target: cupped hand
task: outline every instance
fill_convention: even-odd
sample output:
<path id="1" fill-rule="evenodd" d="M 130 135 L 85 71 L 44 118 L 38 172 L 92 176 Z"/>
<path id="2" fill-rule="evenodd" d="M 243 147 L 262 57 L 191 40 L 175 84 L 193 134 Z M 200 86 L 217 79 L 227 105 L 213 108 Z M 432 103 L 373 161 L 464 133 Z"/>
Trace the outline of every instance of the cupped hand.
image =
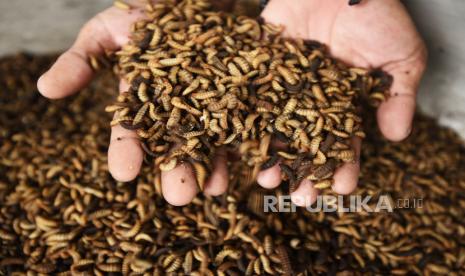
<path id="1" fill-rule="evenodd" d="M 130 40 L 130 28 L 133 23 L 144 18 L 143 8 L 146 1 L 130 1 L 132 9 L 128 11 L 112 7 L 100 13 L 84 25 L 72 47 L 61 55 L 53 65 L 38 81 L 38 90 L 45 96 L 52 99 L 62 98 L 73 94 L 85 87 L 92 80 L 94 73 L 89 63 L 89 57 L 103 55 L 106 50 L 116 51 Z M 108 155 L 109 171 L 116 180 L 125 182 L 135 179 L 139 172 L 143 161 L 143 154 L 138 137 L 136 133 L 117 125 L 112 128 Z M 187 164 L 183 164 L 170 171 L 162 173 L 162 191 L 166 200 L 173 205 L 183 205 L 189 203 L 197 193 L 196 181 L 191 168 Z M 223 193 L 227 187 L 227 177 L 226 160 L 224 154 L 220 154 L 216 157 L 215 170 L 205 188 L 205 194 L 216 195 Z M 128 84 L 121 80 L 119 91 L 124 93 L 128 88 Z"/>
<path id="2" fill-rule="evenodd" d="M 355 7 L 347 7 L 345 1 L 292 0 L 288 1 L 273 0 L 265 10 L 262 16 L 269 22 L 285 25 L 287 36 L 318 40 L 330 45 L 331 53 L 344 61 L 358 66 L 383 68 L 394 76 L 391 98 L 380 106 L 378 116 L 380 127 L 385 136 L 393 140 L 401 140 L 408 135 L 415 105 L 415 92 L 425 65 L 426 52 L 422 41 L 402 5 L 396 0 L 368 1 Z M 56 62 L 38 81 L 38 89 L 44 96 L 54 99 L 66 97 L 85 87 L 93 78 L 93 71 L 88 62 L 90 56 L 98 56 L 103 54 L 105 50 L 117 50 L 130 40 L 130 25 L 144 17 L 142 9 L 144 1 L 132 1 L 133 9 L 127 11 L 112 7 L 102 12 L 88 22 L 82 29 L 72 47 L 60 56 Z M 108 153 L 109 171 L 115 179 L 121 181 L 131 181 L 136 177 L 142 164 L 143 154 L 137 134 L 118 125 L 112 128 L 111 139 Z M 162 191 L 166 200 L 173 205 L 183 205 L 188 203 L 194 198 L 198 191 L 192 169 L 188 164 L 182 164 L 170 171 L 162 173 Z M 206 184 L 204 192 L 210 195 L 218 195 L 226 192 L 228 181 L 227 160 L 225 152 L 220 150 L 214 161 L 214 170 Z M 359 170 L 359 163 L 346 164 L 336 172 L 333 189 L 339 193 L 348 194 L 355 188 Z M 281 177 L 278 165 L 258 174 L 258 183 L 267 188 L 273 188 L 279 185 Z M 293 200 L 297 203 L 300 194 L 313 201 L 318 193 L 307 180 L 293 195 Z M 127 91 L 128 84 L 121 80 L 119 92 Z M 361 141 L 355 139 L 354 146 L 359 153 Z"/>
<path id="3" fill-rule="evenodd" d="M 394 76 L 389 98 L 378 107 L 377 118 L 379 127 L 384 136 L 393 141 L 400 141 L 407 137 L 410 133 L 415 110 L 417 89 L 426 65 L 426 48 L 405 8 L 399 0 L 365 0 L 354 6 L 349 6 L 347 0 L 322 1 L 318 0 L 271 0 L 262 13 L 262 17 L 268 22 L 285 26 L 285 35 L 289 37 L 317 40 L 329 46 L 331 55 L 351 65 L 369 68 L 380 68 Z M 345 164 L 337 170 L 334 176 L 333 190 L 340 194 L 349 194 L 356 188 L 360 167 L 357 157 L 357 162 Z M 292 200 L 298 205 L 308 205 L 317 199 L 318 192 L 309 180 L 305 180 L 291 196 Z M 277 165 L 258 174 L 258 181 L 260 185 L 270 188 L 278 186 L 280 182 L 280 169 Z M 358 156 L 360 152 L 361 142 L 358 138 L 352 142 Z"/>

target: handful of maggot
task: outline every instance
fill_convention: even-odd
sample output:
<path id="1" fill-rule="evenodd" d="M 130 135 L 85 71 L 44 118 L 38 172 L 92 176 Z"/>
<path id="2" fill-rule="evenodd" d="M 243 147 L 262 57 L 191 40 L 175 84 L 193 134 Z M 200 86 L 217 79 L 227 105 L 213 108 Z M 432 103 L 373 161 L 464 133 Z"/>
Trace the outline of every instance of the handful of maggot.
<path id="1" fill-rule="evenodd" d="M 219 147 L 226 147 L 240 152 L 243 161 L 253 168 L 252 182 L 260 170 L 271 167 L 279 162 L 283 173 L 283 177 L 290 180 L 290 192 L 296 189 L 302 179 L 311 179 L 317 189 L 331 187 L 333 172 L 345 162 L 354 162 L 355 155 L 350 142 L 355 137 L 365 138 L 358 108 L 361 98 L 366 98 L 375 105 L 383 100 L 392 80 L 390 76 L 379 70 L 371 71 L 346 66 L 328 55 L 325 46 L 315 41 L 285 39 L 281 35 L 283 28 L 256 19 L 213 11 L 207 0 L 188 1 L 163 1 L 147 6 L 147 19 L 134 24 L 132 40 L 117 53 L 119 73 L 130 85 L 128 91 L 119 95 L 115 103 L 107 107 L 107 111 L 116 113 L 112 125 L 120 124 L 124 128 L 136 131 L 147 156 L 154 160 L 156 167 L 163 171 L 171 170 L 180 162 L 189 162 L 195 171 L 198 184 L 201 190 L 212 168 L 212 158 Z M 270 147 L 271 140 L 279 140 L 288 145 L 287 149 L 279 150 Z"/>

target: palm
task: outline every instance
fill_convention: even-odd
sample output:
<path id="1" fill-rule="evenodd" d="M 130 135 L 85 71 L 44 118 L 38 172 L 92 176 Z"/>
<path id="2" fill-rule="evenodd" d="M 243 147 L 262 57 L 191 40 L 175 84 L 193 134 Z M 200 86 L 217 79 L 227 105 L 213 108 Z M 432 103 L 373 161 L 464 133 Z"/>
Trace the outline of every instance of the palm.
<path id="1" fill-rule="evenodd" d="M 345 62 L 355 66 L 381 68 L 394 76 L 394 82 L 391 91 L 391 96 L 401 96 L 400 99 L 393 98 L 381 106 L 378 115 L 381 130 L 385 136 L 393 140 L 401 140 L 408 134 L 415 104 L 415 92 L 422 74 L 425 67 L 426 53 L 424 44 L 402 4 L 398 0 L 376 1 L 365 1 L 356 6 L 349 6 L 346 1 L 289 0 L 291 1 L 271 1 L 263 13 L 263 17 L 269 22 L 286 26 L 285 36 L 317 40 L 329 45 L 331 54 Z"/>
<path id="2" fill-rule="evenodd" d="M 280 24 L 286 25 L 286 35 L 299 38 L 318 40 L 330 46 L 331 53 L 344 61 L 358 66 L 369 67 L 383 67 L 393 62 L 397 62 L 411 58 L 421 59 L 420 54 L 424 54 L 423 49 L 423 44 L 402 4 L 398 1 L 380 1 L 376 3 L 368 1 L 357 6 L 348 6 L 345 1 L 320 1 L 316 2 L 311 0 L 306 3 L 293 5 L 292 1 L 277 1 L 270 3 L 263 15 L 267 21 Z M 317 9 L 313 6 L 318 3 Z"/>

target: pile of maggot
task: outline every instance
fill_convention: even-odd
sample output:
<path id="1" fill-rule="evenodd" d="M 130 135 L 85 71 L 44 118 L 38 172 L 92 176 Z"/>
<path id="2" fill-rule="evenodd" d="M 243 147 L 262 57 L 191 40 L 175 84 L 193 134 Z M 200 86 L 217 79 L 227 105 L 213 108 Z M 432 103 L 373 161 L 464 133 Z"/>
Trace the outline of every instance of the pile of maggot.
<path id="1" fill-rule="evenodd" d="M 361 155 L 361 180 L 355 195 L 372 196 L 369 205 L 372 209 L 381 195 L 389 195 L 394 202 L 422 199 L 422 205 L 415 208 L 397 208 L 390 212 L 314 213 L 299 209 L 292 213 L 262 213 L 263 195 L 283 195 L 283 188 L 270 191 L 243 184 L 251 169 L 240 162 L 231 163 L 230 187 L 226 195 L 213 198 L 200 195 L 187 207 L 174 207 L 164 201 L 161 192 L 160 175 L 146 166 L 136 180 L 130 183 L 118 183 L 109 176 L 106 157 L 109 138 L 108 121 L 110 117 L 102 111 L 116 89 L 114 79 L 108 71 L 79 95 L 66 100 L 50 102 L 41 97 L 36 90 L 36 78 L 49 66 L 52 59 L 23 56 L 0 59 L 0 205 L 0 275 L 78 275 L 140 274 L 161 275 L 274 275 L 278 274 L 313 275 L 319 274 L 358 275 L 405 275 L 411 273 L 427 275 L 465 275 L 465 148 L 459 137 L 451 131 L 440 127 L 431 119 L 417 114 L 411 136 L 406 142 L 393 144 L 384 140 L 377 130 L 372 110 L 368 113 L 365 128 L 368 134 Z"/>
<path id="2" fill-rule="evenodd" d="M 163 171 L 171 170 L 181 162 L 189 162 L 194 170 L 201 191 L 212 168 L 211 159 L 219 147 L 236 148 L 240 153 L 243 160 L 254 169 L 250 179 L 254 180 L 259 170 L 271 167 L 279 161 L 285 178 L 290 180 L 290 193 L 296 189 L 301 180 L 306 178 L 314 181 L 314 187 L 322 189 L 332 186 L 332 173 L 345 162 L 354 162 L 354 152 L 351 146 L 352 137 L 365 137 L 361 125 L 362 120 L 357 109 L 360 96 L 365 96 L 375 103 L 382 101 L 391 83 L 391 77 L 379 70 L 369 71 L 359 68 L 348 67 L 329 56 L 324 46 L 314 41 L 284 39 L 281 35 L 282 28 L 263 22 L 263 20 L 212 11 L 208 1 L 202 0 L 162 1 L 147 5 L 147 19 L 134 24 L 132 40 L 117 53 L 120 73 L 130 85 L 128 91 L 120 95 L 115 103 L 107 107 L 107 111 L 117 113 L 111 125 L 119 124 L 125 128 L 136 131 L 146 154 L 154 160 L 156 167 Z M 270 140 L 281 140 L 289 146 L 285 151 L 270 148 Z"/>

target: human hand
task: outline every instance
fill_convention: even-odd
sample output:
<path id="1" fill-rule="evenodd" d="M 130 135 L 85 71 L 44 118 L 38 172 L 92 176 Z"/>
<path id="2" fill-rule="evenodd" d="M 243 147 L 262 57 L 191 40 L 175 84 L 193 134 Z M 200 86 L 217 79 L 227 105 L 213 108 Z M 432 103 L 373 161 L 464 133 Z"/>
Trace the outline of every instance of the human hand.
<path id="1" fill-rule="evenodd" d="M 262 17 L 268 22 L 285 26 L 284 36 L 316 40 L 328 45 L 332 56 L 336 57 L 346 63 L 361 67 L 382 69 L 394 77 L 390 92 L 390 97 L 378 107 L 377 118 L 379 127 L 384 136 L 393 141 L 401 141 L 410 134 L 412 121 L 415 109 L 417 88 L 426 65 L 426 48 L 411 19 L 401 2 L 397 0 L 366 0 L 355 6 L 349 6 L 345 0 L 330 1 L 308 0 L 291 0 L 287 1 L 271 0 L 262 13 Z M 335 172 L 333 190 L 340 194 L 349 194 L 356 188 L 360 167 L 358 159 L 356 163 L 346 163 Z M 314 188 L 309 180 L 304 180 L 299 187 L 291 196 L 293 202 L 299 205 L 308 205 L 316 200 L 319 191 Z M 273 168 L 260 172 L 257 180 L 260 185 L 267 188 L 274 188 L 280 184 L 280 167 L 276 164 Z M 358 157 L 360 152 L 361 140 L 357 138 L 352 142 Z"/>
<path id="2" fill-rule="evenodd" d="M 61 98 L 72 94 L 86 86 L 92 78 L 93 72 L 87 61 L 90 55 L 97 56 L 103 54 L 104 50 L 116 50 L 128 42 L 130 33 L 130 24 L 144 17 L 141 9 L 134 9 L 128 12 L 112 7 L 99 14 L 84 26 L 72 47 L 60 57 L 50 70 L 39 79 L 38 86 L 40 92 L 45 96 L 51 98 Z M 114 178 L 121 181 L 130 181 L 136 177 L 142 164 L 143 155 L 137 135 L 133 131 L 127 130 L 119 126 L 113 126 L 110 145 L 108 153 L 109 169 Z M 186 163 L 178 166 L 171 171 L 162 173 L 162 192 L 168 202 L 175 205 L 183 205 L 189 203 L 197 193 L 197 187 L 192 170 Z M 205 194 L 218 195 L 227 190 L 228 175 L 226 163 L 226 156 L 224 151 L 220 151 L 214 162 L 215 169 L 205 187 Z M 341 193 L 350 192 L 350 187 L 355 187 L 341 181 L 354 179 L 355 184 L 358 173 L 358 164 L 347 164 L 336 175 L 335 190 Z M 259 174 L 258 182 L 263 186 L 269 188 L 278 186 L 280 181 L 280 174 L 279 167 L 274 167 Z M 293 26 L 297 22 L 283 21 L 273 21 L 270 22 L 285 23 L 288 28 L 288 35 L 320 39 L 310 32 L 306 35 L 302 35 L 298 29 Z M 304 193 L 311 196 L 317 195 L 308 182 L 303 184 L 296 193 Z M 273 5 L 280 11 L 279 5 L 274 2 L 265 12 L 265 18 L 271 17 L 276 20 L 281 17 L 273 15 Z M 120 85 L 120 92 L 127 91 L 128 85 L 123 80 Z M 360 142 L 354 142 L 359 150 Z M 290 10 L 283 10 L 284 14 Z M 297 30 L 296 35 L 291 33 Z M 364 65 L 357 61 L 358 65 Z M 421 70 L 417 74 L 421 76 Z"/>
<path id="3" fill-rule="evenodd" d="M 94 74 L 88 62 L 90 56 L 98 56 L 103 55 L 105 50 L 115 51 L 130 40 L 130 25 L 144 17 L 143 8 L 145 1 L 134 1 L 129 4 L 136 8 L 127 11 L 112 7 L 100 13 L 84 25 L 75 42 L 69 50 L 62 54 L 51 68 L 38 80 L 38 90 L 45 96 L 52 99 L 62 98 L 73 94 L 88 85 Z M 111 128 L 111 139 L 108 151 L 108 160 L 110 172 L 115 179 L 121 181 L 131 181 L 138 175 L 143 159 L 143 154 L 137 134 L 133 131 L 127 130 L 118 125 Z M 181 205 L 190 202 L 197 192 L 195 180 L 191 169 L 186 166 L 179 166 L 171 171 L 162 173 L 162 190 L 167 201 L 175 205 Z M 216 170 L 212 178 L 218 185 L 207 185 L 205 192 L 213 195 L 223 192 L 226 188 L 227 170 L 224 158 L 220 157 L 217 161 Z M 123 92 L 128 90 L 128 84 L 121 80 L 119 91 Z"/>

